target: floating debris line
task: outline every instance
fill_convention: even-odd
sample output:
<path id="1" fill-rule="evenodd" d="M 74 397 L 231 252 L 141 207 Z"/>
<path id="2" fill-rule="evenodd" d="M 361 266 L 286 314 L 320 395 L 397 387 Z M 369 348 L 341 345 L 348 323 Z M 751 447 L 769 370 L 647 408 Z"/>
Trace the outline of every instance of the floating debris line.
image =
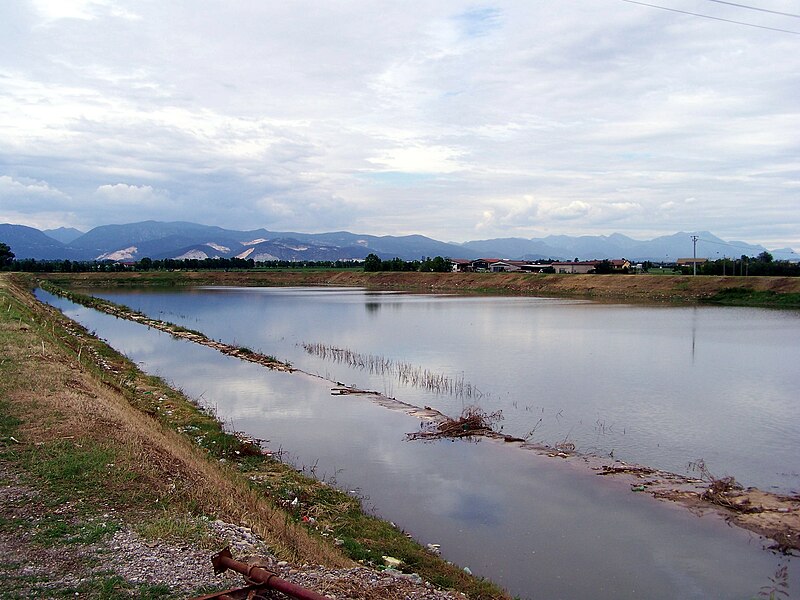
<path id="1" fill-rule="evenodd" d="M 458 398 L 471 399 L 478 399 L 485 398 L 485 394 L 472 384 L 466 381 L 463 374 L 454 377 L 405 362 L 393 360 L 382 356 L 360 353 L 352 350 L 319 343 L 302 342 L 301 346 L 307 353 L 330 361 L 339 363 L 368 372 L 375 375 L 387 375 L 395 377 L 404 385 L 419 388 L 443 395 L 447 394 Z"/>

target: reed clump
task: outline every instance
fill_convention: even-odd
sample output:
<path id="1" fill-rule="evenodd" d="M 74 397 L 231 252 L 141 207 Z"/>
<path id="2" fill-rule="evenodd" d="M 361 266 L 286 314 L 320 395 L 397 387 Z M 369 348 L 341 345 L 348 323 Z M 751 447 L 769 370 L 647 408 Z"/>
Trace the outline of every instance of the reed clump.
<path id="1" fill-rule="evenodd" d="M 383 356 L 360 353 L 352 350 L 319 343 L 311 343 L 305 342 L 300 345 L 307 353 L 329 361 L 340 363 L 350 367 L 366 371 L 370 374 L 395 377 L 401 384 L 421 389 L 441 395 L 448 395 L 464 399 L 481 399 L 486 395 L 475 386 L 466 380 L 463 374 L 452 376 L 434 371 L 406 362 L 393 360 Z"/>

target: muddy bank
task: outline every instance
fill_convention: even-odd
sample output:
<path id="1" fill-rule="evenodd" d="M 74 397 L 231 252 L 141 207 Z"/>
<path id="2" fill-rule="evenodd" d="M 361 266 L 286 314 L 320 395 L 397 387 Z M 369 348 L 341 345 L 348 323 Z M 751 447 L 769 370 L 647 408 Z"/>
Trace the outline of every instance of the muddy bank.
<path id="1" fill-rule="evenodd" d="M 552 447 L 497 432 L 491 426 L 497 415 L 485 413 L 471 406 L 459 418 L 450 418 L 427 407 L 416 414 L 408 409 L 408 405 L 382 396 L 374 392 L 362 392 L 385 406 L 417 416 L 428 423 L 421 431 L 408 434 L 411 440 L 482 437 L 509 444 L 550 457 L 562 459 L 576 468 L 588 469 L 600 476 L 611 477 L 630 487 L 631 492 L 648 494 L 656 499 L 674 502 L 700 514 L 713 511 L 719 514 L 730 523 L 773 540 L 772 549 L 788 554 L 800 552 L 800 496 L 781 495 L 753 488 L 742 488 L 732 477 L 718 478 L 708 471 L 702 462 L 696 465 L 697 477 L 691 477 L 594 455 L 576 452 L 573 444 L 566 443 Z"/>
<path id="2" fill-rule="evenodd" d="M 800 551 L 800 496 L 779 495 L 754 488 L 742 488 L 734 482 L 705 475 L 695 478 L 619 461 L 609 462 L 607 458 L 575 454 L 541 446 L 522 444 L 532 450 L 569 461 L 579 467 L 591 469 L 599 475 L 618 479 L 625 485 L 629 485 L 631 492 L 648 494 L 658 500 L 675 502 L 698 514 L 716 512 L 732 524 L 756 533 L 772 540 L 771 549 L 796 556 Z"/>
<path id="3" fill-rule="evenodd" d="M 800 278 L 780 277 L 743 277 L 648 275 L 576 275 L 497 273 L 406 273 L 388 272 L 368 273 L 353 271 L 324 270 L 314 271 L 263 271 L 229 272 L 212 271 L 50 274 L 45 277 L 57 284 L 73 287 L 159 286 L 163 287 L 210 285 L 251 286 L 356 286 L 377 289 L 392 289 L 413 291 L 558 296 L 614 301 L 679 302 L 727 301 L 734 304 L 771 305 L 790 307 L 800 306 Z"/>

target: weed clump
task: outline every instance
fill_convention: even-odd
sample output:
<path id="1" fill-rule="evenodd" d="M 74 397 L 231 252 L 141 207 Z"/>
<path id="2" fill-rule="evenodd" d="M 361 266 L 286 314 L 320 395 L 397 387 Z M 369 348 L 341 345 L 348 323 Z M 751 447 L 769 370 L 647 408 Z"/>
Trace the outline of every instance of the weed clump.
<path id="1" fill-rule="evenodd" d="M 740 492 L 744 489 L 732 476 L 728 476 L 719 478 L 714 476 L 707 467 L 702 458 L 690 465 L 692 469 L 698 472 L 702 480 L 709 485 L 708 489 L 701 494 L 701 498 L 709 502 L 741 513 L 762 512 L 762 508 L 752 505 L 747 498 L 742 498 Z"/>
<path id="2" fill-rule="evenodd" d="M 464 409 L 459 417 L 455 419 L 450 418 L 423 429 L 421 431 L 408 434 L 408 439 L 424 439 L 457 438 L 469 437 L 479 435 L 486 435 L 494 432 L 493 425 L 503 419 L 502 409 L 488 414 L 477 406 L 469 406 Z"/>

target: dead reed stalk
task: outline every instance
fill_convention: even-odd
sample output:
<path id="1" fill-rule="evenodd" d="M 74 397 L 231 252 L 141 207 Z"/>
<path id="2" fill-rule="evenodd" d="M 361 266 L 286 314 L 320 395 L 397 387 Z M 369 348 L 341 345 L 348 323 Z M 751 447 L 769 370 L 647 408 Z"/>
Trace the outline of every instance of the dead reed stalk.
<path id="1" fill-rule="evenodd" d="M 471 400 L 484 398 L 484 393 L 465 379 L 463 374 L 455 376 L 435 372 L 428 369 L 405 362 L 393 360 L 382 356 L 359 353 L 352 350 L 318 343 L 311 343 L 305 342 L 300 345 L 308 354 L 316 356 L 322 359 L 343 364 L 350 367 L 366 371 L 370 374 L 395 377 L 402 384 L 442 395 L 448 395 L 458 398 Z"/>

